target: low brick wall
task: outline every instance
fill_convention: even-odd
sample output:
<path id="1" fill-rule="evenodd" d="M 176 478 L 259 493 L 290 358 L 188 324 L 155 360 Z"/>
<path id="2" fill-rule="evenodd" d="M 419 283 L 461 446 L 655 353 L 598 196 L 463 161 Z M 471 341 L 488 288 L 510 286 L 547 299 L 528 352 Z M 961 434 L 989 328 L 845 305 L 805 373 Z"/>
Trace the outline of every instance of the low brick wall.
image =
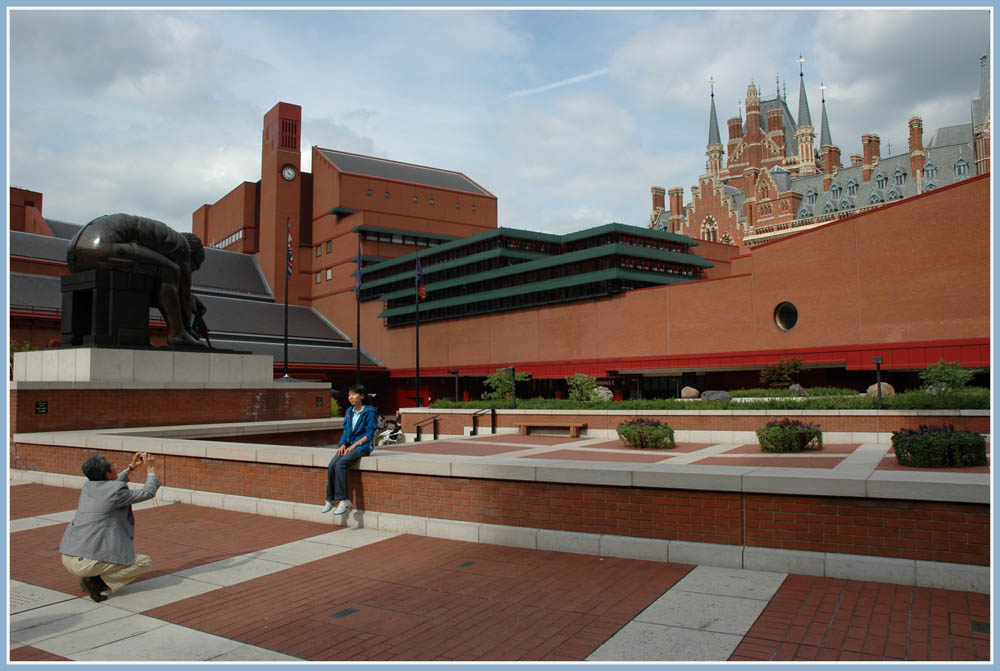
<path id="1" fill-rule="evenodd" d="M 363 470 L 350 474 L 351 498 L 358 509 L 452 520 L 632 537 L 948 562 L 979 566 L 989 566 L 989 506 L 985 504 L 911 501 L 849 497 L 813 496 L 554 483 L 439 476 Z M 321 505 L 325 491 L 326 471 L 322 467 L 207 458 L 166 454 L 157 456 L 157 471 L 163 483 L 169 487 Z M 22 443 L 11 443 L 10 468 L 80 476 L 80 466 L 96 449 Z M 131 457 L 130 453 L 99 450 L 121 467 Z M 140 480 L 145 476 L 141 468 L 132 479 Z"/>
<path id="2" fill-rule="evenodd" d="M 105 428 L 121 428 L 157 425 L 185 425 L 189 424 L 326 418 L 330 416 L 330 393 L 328 385 L 312 385 L 312 387 L 277 386 L 260 388 L 70 388 L 24 389 L 14 388 L 10 390 L 10 434 Z M 39 403 L 44 404 L 44 413 L 38 413 Z"/>
<path id="3" fill-rule="evenodd" d="M 735 431 L 752 432 L 769 421 L 785 417 L 819 425 L 824 432 L 854 433 L 890 433 L 903 428 L 917 428 L 922 424 L 950 424 L 957 428 L 984 434 L 990 433 L 989 411 L 885 411 L 863 410 L 821 411 L 795 410 L 782 411 L 744 410 L 716 411 L 678 410 L 592 411 L 541 411 L 504 409 L 497 412 L 497 429 L 517 429 L 519 425 L 535 421 L 545 423 L 587 423 L 587 432 L 614 431 L 620 423 L 636 416 L 651 417 L 667 423 L 677 431 Z M 409 435 L 415 434 L 418 423 L 426 436 L 432 432 L 430 418 L 437 417 L 440 435 L 467 435 L 475 409 L 452 409 L 444 410 L 407 408 L 400 412 L 404 430 Z M 490 432 L 490 412 L 478 414 L 479 436 Z"/>

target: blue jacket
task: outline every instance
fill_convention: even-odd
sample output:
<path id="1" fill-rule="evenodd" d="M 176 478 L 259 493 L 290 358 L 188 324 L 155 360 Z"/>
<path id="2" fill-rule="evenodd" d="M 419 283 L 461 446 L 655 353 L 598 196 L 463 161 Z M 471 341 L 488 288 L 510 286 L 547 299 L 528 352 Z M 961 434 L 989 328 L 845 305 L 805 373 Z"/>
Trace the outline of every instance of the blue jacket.
<path id="1" fill-rule="evenodd" d="M 374 445 L 374 437 L 377 426 L 377 414 L 374 407 L 364 405 L 352 426 L 351 421 L 354 415 L 354 406 L 349 406 L 346 413 L 344 423 L 344 431 L 339 444 L 349 446 L 362 438 L 362 436 L 367 436 L 367 441 L 356 448 L 363 455 L 370 454 Z"/>

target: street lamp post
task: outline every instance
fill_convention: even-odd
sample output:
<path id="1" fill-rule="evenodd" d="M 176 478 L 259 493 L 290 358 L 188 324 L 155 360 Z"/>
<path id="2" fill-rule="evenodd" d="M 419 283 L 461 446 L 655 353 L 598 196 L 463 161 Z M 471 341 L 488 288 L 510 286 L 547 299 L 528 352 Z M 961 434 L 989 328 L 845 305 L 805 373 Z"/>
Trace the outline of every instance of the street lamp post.
<path id="1" fill-rule="evenodd" d="M 512 385 L 512 408 L 516 410 L 516 381 L 515 366 L 510 366 L 506 368 L 511 372 Z"/>
<path id="2" fill-rule="evenodd" d="M 455 376 L 455 401 L 458 402 L 459 400 L 459 370 L 448 370 L 448 374 Z"/>
<path id="3" fill-rule="evenodd" d="M 877 408 L 882 409 L 882 391 L 881 384 L 880 367 L 883 361 L 883 357 L 873 357 L 872 360 L 876 367 L 877 404 Z"/>

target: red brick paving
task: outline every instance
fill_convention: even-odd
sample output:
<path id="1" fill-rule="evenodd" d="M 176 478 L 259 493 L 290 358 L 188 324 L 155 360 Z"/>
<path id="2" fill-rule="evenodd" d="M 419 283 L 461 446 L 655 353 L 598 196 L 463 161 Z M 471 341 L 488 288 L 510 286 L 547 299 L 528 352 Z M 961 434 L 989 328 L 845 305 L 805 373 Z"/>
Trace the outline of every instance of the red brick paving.
<path id="1" fill-rule="evenodd" d="M 669 451 L 661 450 L 636 452 L 631 452 L 626 454 L 594 451 L 590 450 L 586 451 L 580 450 L 562 449 L 549 452 L 527 455 L 521 455 L 522 458 L 535 458 L 569 460 L 602 461 L 648 463 L 654 463 L 669 460 L 672 456 Z"/>
<path id="2" fill-rule="evenodd" d="M 809 456 L 804 457 L 789 455 L 759 455 L 757 456 L 718 456 L 703 458 L 692 463 L 699 465 L 712 465 L 758 467 L 810 468 L 832 469 L 843 461 L 843 457 L 835 457 Z"/>
<path id="3" fill-rule="evenodd" d="M 632 452 L 650 453 L 651 452 L 663 452 L 667 454 L 684 453 L 688 453 L 703 449 L 712 445 L 711 443 L 677 443 L 674 448 L 666 450 L 644 450 L 630 447 L 623 441 L 619 439 L 606 442 L 593 444 L 581 445 L 578 447 L 622 450 Z"/>
<path id="4" fill-rule="evenodd" d="M 135 511 L 136 523 L 135 547 L 137 552 L 151 556 L 154 566 L 140 580 L 263 549 L 335 530 L 341 527 L 324 524 L 244 513 L 183 504 L 162 504 L 157 507 Z M 10 578 L 77 596 L 80 591 L 77 579 L 64 569 L 58 548 L 67 524 L 57 524 L 10 534 Z M 46 487 L 57 491 L 61 488 Z"/>
<path id="5" fill-rule="evenodd" d="M 989 595 L 940 589 L 797 575 L 789 575 L 730 658 L 731 661 L 877 660 L 888 661 L 986 661 L 990 654 L 989 636 L 972 632 L 972 621 L 989 623 Z"/>
<path id="6" fill-rule="evenodd" d="M 504 547 L 417 536 L 403 535 L 329 558 L 147 611 L 146 615 L 310 660 L 424 661 L 435 660 L 582 660 L 686 574 L 692 566 Z"/>
<path id="7" fill-rule="evenodd" d="M 42 485 L 35 483 L 9 486 L 10 502 L 9 516 L 11 520 L 33 517 L 76 509 L 79 500 L 80 490 L 76 489 Z"/>
<path id="8" fill-rule="evenodd" d="M 852 454 L 861 444 L 824 444 L 823 449 L 815 452 L 821 454 Z M 752 454 L 765 457 L 767 453 L 762 453 L 759 444 L 747 444 L 726 451 L 722 454 Z"/>
<path id="9" fill-rule="evenodd" d="M 59 661 L 74 661 L 64 657 L 30 646 L 23 646 L 18 648 L 10 650 L 10 661 L 23 661 L 36 662 Z"/>
<path id="10" fill-rule="evenodd" d="M 479 436 L 469 439 L 475 441 L 515 444 L 522 445 L 529 445 L 542 446 L 557 445 L 585 440 L 587 438 L 573 438 L 565 436 L 529 435 L 525 436 L 518 434 L 491 434 L 483 436 Z"/>
<path id="11" fill-rule="evenodd" d="M 394 451 L 420 453 L 459 455 L 488 456 L 513 452 L 522 451 L 526 446 L 510 446 L 483 444 L 475 444 L 467 441 L 461 442 L 434 441 L 426 443 L 409 443 L 377 448 L 376 453 L 383 451 Z"/>

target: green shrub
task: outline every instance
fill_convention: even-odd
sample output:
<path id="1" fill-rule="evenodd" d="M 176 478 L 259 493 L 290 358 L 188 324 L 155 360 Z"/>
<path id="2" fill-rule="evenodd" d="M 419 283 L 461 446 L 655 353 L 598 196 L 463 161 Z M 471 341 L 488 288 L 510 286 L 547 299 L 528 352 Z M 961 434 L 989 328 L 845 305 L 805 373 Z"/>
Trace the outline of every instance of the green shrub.
<path id="1" fill-rule="evenodd" d="M 576 401 L 593 401 L 596 388 L 596 378 L 580 373 L 574 373 L 574 375 L 565 378 L 569 391 L 569 399 Z"/>
<path id="2" fill-rule="evenodd" d="M 766 365 L 760 372 L 760 382 L 774 388 L 788 387 L 794 381 L 793 376 L 801 373 L 804 369 L 804 359 L 798 358 L 784 358 L 773 364 Z"/>
<path id="3" fill-rule="evenodd" d="M 676 447 L 674 440 L 674 430 L 669 426 L 656 420 L 647 418 L 637 418 L 618 425 L 617 430 L 618 436 L 630 447 L 636 449 L 672 449 Z"/>
<path id="4" fill-rule="evenodd" d="M 792 392 L 787 389 L 755 388 L 753 389 L 740 389 L 731 391 L 732 396 L 736 398 L 776 398 L 793 397 Z M 806 397 L 858 396 L 860 393 L 853 389 L 828 387 L 806 388 Z"/>
<path id="5" fill-rule="evenodd" d="M 513 388 L 510 371 L 506 369 L 498 369 L 494 374 L 487 376 L 484 382 L 484 387 L 488 390 L 482 394 L 482 400 L 506 400 L 512 398 Z M 516 382 L 523 382 L 531 379 L 530 374 L 521 372 L 515 372 Z"/>
<path id="6" fill-rule="evenodd" d="M 928 392 L 934 394 L 943 394 L 963 389 L 972 379 L 976 371 L 962 367 L 959 361 L 948 362 L 942 357 L 936 364 L 932 364 L 918 374 L 924 383 L 924 389 Z"/>
<path id="7" fill-rule="evenodd" d="M 331 416 L 336 417 L 340 417 L 342 413 L 338 402 L 336 399 L 331 397 Z"/>
<path id="8" fill-rule="evenodd" d="M 804 450 L 822 450 L 822 433 L 819 426 L 795 420 L 785 419 L 771 421 L 759 428 L 756 432 L 762 452 L 798 452 Z"/>
<path id="9" fill-rule="evenodd" d="M 518 409 L 541 409 L 564 410 L 574 409 L 595 410 L 796 410 L 876 409 L 877 398 L 855 394 L 850 396 L 793 398 L 774 398 L 766 400 L 740 401 L 717 401 L 666 399 L 652 399 L 600 402 L 582 402 L 565 399 L 537 398 L 518 400 Z M 990 389 L 981 387 L 971 387 L 943 395 L 932 394 L 921 390 L 905 392 L 883 398 L 883 409 L 917 410 L 922 409 L 990 409 Z M 477 409 L 486 408 L 497 403 L 486 400 L 457 402 L 447 399 L 437 399 L 429 406 L 436 409 L 456 408 Z"/>
<path id="10" fill-rule="evenodd" d="M 986 443 L 984 436 L 965 430 L 956 431 L 952 425 L 920 425 L 918 430 L 904 428 L 892 434 L 892 445 L 898 463 L 905 466 L 931 468 L 973 466 L 987 466 Z"/>

